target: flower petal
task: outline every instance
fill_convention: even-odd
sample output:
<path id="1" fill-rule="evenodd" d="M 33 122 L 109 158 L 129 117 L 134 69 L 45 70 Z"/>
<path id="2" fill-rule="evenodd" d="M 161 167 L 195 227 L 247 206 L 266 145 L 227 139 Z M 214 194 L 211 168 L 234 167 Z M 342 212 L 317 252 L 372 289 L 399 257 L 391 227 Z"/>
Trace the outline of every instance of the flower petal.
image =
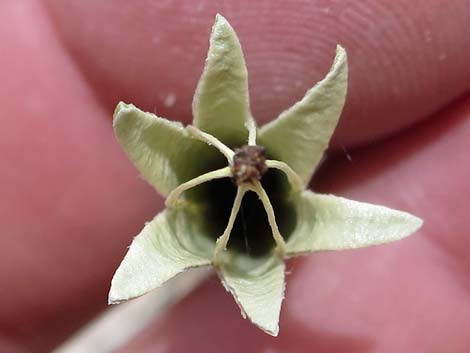
<path id="1" fill-rule="evenodd" d="M 135 237 L 128 252 L 113 277 L 109 297 L 109 303 L 113 304 L 142 295 L 149 291 L 158 287 L 166 281 L 186 269 L 210 264 L 213 246 L 208 239 L 201 235 L 195 217 L 189 211 L 181 210 L 166 210 L 157 216 L 143 228 L 140 234 Z"/>
<path id="2" fill-rule="evenodd" d="M 208 151 L 209 147 L 203 143 L 191 138 L 180 123 L 170 121 L 142 111 L 133 105 L 121 102 L 117 105 L 114 115 L 114 128 L 117 139 L 127 154 L 148 182 L 161 194 L 165 196 L 181 183 L 197 175 L 195 170 L 200 167 L 196 165 Z M 192 156 L 199 154 L 197 160 Z"/>
<path id="3" fill-rule="evenodd" d="M 287 252 L 289 256 L 312 251 L 349 249 L 381 244 L 401 239 L 411 234 L 421 227 L 422 220 L 408 213 L 381 206 L 350 200 L 336 196 L 315 194 L 305 190 L 298 200 L 298 226 L 287 242 Z"/>
<path id="4" fill-rule="evenodd" d="M 235 262 L 226 262 L 221 267 L 219 274 L 223 282 L 226 289 L 231 292 L 240 308 L 242 312 L 243 317 L 248 317 L 252 322 L 270 335 L 277 336 L 279 329 L 278 325 L 281 306 L 282 301 L 284 297 L 285 283 L 285 266 L 283 261 L 276 257 L 271 257 L 256 259 L 252 259 L 245 257 L 241 257 Z"/>
<path id="5" fill-rule="evenodd" d="M 212 30 L 209 49 L 204 70 L 197 87 L 193 103 L 193 124 L 202 130 L 215 136 L 227 145 L 240 144 L 246 143 L 248 139 L 248 133 L 247 126 L 250 121 L 249 100 L 247 71 L 241 47 L 236 34 L 226 19 L 222 15 L 217 15 Z"/>
<path id="6" fill-rule="evenodd" d="M 278 159 L 286 163 L 297 172 L 306 186 L 322 157 L 339 119 L 345 100 L 347 88 L 347 78 L 348 72 L 346 52 L 341 46 L 337 46 L 335 59 L 330 71 L 325 78 L 308 91 L 302 99 L 280 115 L 277 119 L 263 126 L 260 131 L 260 144 L 266 147 L 270 154 L 270 158 Z"/>

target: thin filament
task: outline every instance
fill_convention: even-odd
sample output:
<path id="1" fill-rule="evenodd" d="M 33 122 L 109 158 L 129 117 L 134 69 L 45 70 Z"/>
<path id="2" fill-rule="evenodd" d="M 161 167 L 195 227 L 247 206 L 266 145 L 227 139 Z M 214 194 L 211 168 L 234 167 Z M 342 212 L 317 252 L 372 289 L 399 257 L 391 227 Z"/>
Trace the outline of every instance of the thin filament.
<path id="1" fill-rule="evenodd" d="M 292 188 L 294 192 L 301 191 L 303 188 L 303 183 L 302 181 L 295 171 L 287 164 L 281 161 L 275 160 L 268 160 L 267 159 L 266 164 L 268 168 L 272 168 L 280 170 L 285 173 Z"/>
<path id="2" fill-rule="evenodd" d="M 180 185 L 173 190 L 168 196 L 165 202 L 166 207 L 171 207 L 176 205 L 179 197 L 183 192 L 189 189 L 208 181 L 221 178 L 228 177 L 232 175 L 230 167 L 227 166 L 223 168 L 203 174 Z"/>
<path id="3" fill-rule="evenodd" d="M 185 128 L 191 136 L 212 146 L 218 149 L 228 160 L 229 164 L 233 164 L 233 159 L 234 151 L 232 150 L 215 137 L 210 134 L 204 132 L 197 128 L 190 125 Z"/>
<path id="4" fill-rule="evenodd" d="M 256 135 L 257 131 L 256 126 L 254 119 L 250 117 L 247 121 L 246 124 L 249 134 L 248 139 L 248 145 L 253 146 L 257 145 L 256 144 Z"/>
<path id="5" fill-rule="evenodd" d="M 276 243 L 276 248 L 278 255 L 282 257 L 285 252 L 285 241 L 280 233 L 276 222 L 275 215 L 272 205 L 266 192 L 259 181 L 253 181 L 253 189 L 258 195 L 265 209 L 268 219 L 268 221 L 272 231 L 273 237 Z"/>
<path id="6" fill-rule="evenodd" d="M 216 264 L 218 263 L 221 252 L 225 250 L 230 237 L 231 232 L 233 228 L 237 215 L 240 209 L 241 203 L 244 195 L 248 189 L 244 185 L 237 187 L 237 192 L 234 201 L 228 223 L 222 235 L 217 239 L 214 256 L 214 263 Z"/>

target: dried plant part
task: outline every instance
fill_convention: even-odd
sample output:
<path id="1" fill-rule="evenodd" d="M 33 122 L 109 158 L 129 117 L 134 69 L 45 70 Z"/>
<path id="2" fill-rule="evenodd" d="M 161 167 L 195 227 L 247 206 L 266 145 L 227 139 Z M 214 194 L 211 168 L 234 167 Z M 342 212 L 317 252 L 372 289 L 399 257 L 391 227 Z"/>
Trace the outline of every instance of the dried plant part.
<path id="1" fill-rule="evenodd" d="M 349 249 L 385 243 L 403 238 L 416 231 L 423 224 L 419 218 L 404 212 L 329 195 L 319 195 L 305 189 L 328 145 L 341 113 L 346 96 L 348 71 L 346 51 L 338 45 L 331 71 L 299 101 L 273 121 L 258 129 L 249 109 L 247 71 L 238 38 L 226 19 L 218 14 L 211 34 L 208 58 L 193 101 L 193 124 L 187 127 L 141 111 L 132 105 L 119 102 L 114 115 L 114 129 L 118 141 L 144 177 L 158 192 L 167 197 L 166 209 L 149 222 L 135 239 L 113 278 L 109 298 L 111 304 L 139 296 L 159 286 L 178 273 L 192 267 L 211 265 L 215 268 L 225 287 L 233 296 L 243 315 L 267 333 L 276 336 L 285 286 L 285 259 L 312 251 Z"/>

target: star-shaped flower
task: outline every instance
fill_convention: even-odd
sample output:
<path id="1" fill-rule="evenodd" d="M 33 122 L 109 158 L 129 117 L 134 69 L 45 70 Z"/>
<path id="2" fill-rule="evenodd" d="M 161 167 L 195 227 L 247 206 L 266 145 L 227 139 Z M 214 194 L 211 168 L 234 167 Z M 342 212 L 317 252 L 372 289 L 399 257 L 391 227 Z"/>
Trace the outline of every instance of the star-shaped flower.
<path id="1" fill-rule="evenodd" d="M 167 197 L 165 210 L 148 223 L 133 241 L 128 252 L 113 278 L 108 303 L 116 303 L 139 296 L 159 286 L 177 274 L 191 267 L 213 265 L 226 289 L 232 293 L 244 316 L 271 335 L 277 335 L 280 310 L 285 288 L 285 259 L 312 251 L 349 249 L 384 243 L 400 239 L 416 231 L 423 224 L 419 218 L 404 212 L 329 195 L 322 195 L 306 190 L 311 177 L 322 158 L 342 111 L 347 89 L 347 59 L 345 50 L 338 45 L 334 62 L 326 77 L 305 94 L 304 98 L 284 112 L 275 120 L 259 128 L 250 114 L 246 65 L 238 38 L 226 19 L 218 15 L 213 27 L 206 64 L 195 94 L 193 105 L 193 124 L 186 127 L 141 111 L 132 105 L 119 103 L 114 114 L 114 126 L 117 139 L 147 181 L 161 194 Z"/>

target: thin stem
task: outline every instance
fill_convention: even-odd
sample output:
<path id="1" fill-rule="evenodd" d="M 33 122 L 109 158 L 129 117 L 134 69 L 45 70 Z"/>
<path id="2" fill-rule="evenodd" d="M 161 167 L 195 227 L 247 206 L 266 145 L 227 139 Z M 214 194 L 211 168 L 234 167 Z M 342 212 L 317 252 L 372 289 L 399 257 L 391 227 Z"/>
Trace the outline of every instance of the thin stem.
<path id="1" fill-rule="evenodd" d="M 232 150 L 215 137 L 210 134 L 204 132 L 197 128 L 190 125 L 186 127 L 187 132 L 188 130 L 189 135 L 197 139 L 215 147 L 227 158 L 229 164 L 233 164 L 233 159 L 234 151 Z"/>
<path id="2" fill-rule="evenodd" d="M 229 219 L 226 228 L 221 236 L 217 240 L 215 250 L 213 263 L 218 264 L 221 252 L 225 250 L 238 213 L 240 209 L 241 204 L 243 197 L 247 190 L 248 190 L 246 186 L 242 185 L 237 188 L 237 192 L 234 201 Z"/>
<path id="3" fill-rule="evenodd" d="M 250 117 L 247 121 L 246 124 L 249 134 L 248 139 L 248 145 L 253 146 L 257 145 L 256 144 L 256 137 L 257 130 L 256 125 L 254 119 Z"/>
<path id="4" fill-rule="evenodd" d="M 223 168 L 203 174 L 180 185 L 173 190 L 168 196 L 164 204 L 168 207 L 172 207 L 176 205 L 179 197 L 183 192 L 198 185 L 211 180 L 227 177 L 230 177 L 232 174 L 229 166 Z"/>
<path id="5" fill-rule="evenodd" d="M 267 214 L 268 220 L 272 231 L 273 237 L 276 243 L 276 250 L 279 256 L 283 258 L 285 251 L 285 242 L 282 236 L 279 231 L 276 221 L 274 211 L 272 205 L 266 192 L 259 181 L 255 180 L 253 183 L 253 189 L 258 195 L 264 207 Z"/>
<path id="6" fill-rule="evenodd" d="M 280 170 L 285 173 L 287 177 L 289 182 L 291 185 L 294 192 L 301 191 L 303 188 L 303 183 L 302 181 L 295 171 L 287 164 L 281 161 L 275 160 L 268 160 L 267 159 L 266 164 L 268 168 L 274 168 Z"/>

